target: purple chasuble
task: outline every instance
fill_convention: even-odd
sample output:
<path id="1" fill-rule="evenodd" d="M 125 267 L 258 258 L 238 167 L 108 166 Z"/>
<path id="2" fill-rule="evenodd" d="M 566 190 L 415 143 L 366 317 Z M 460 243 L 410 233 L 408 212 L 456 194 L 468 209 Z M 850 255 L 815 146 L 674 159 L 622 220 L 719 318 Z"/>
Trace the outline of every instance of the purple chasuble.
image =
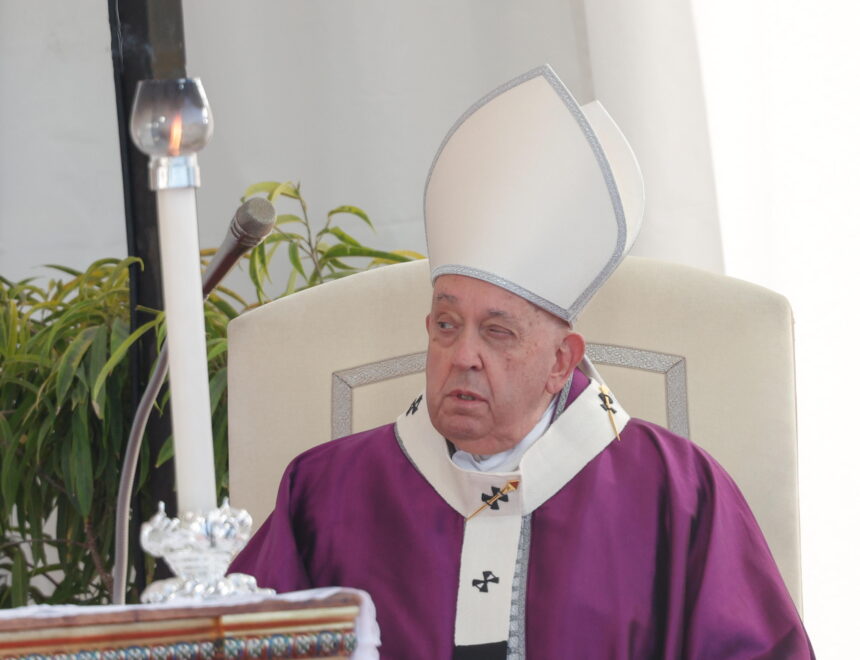
<path id="1" fill-rule="evenodd" d="M 755 519 L 734 482 L 712 457 L 689 441 L 649 422 L 631 419 L 621 431 L 621 442 L 611 441 L 572 478 L 531 513 L 525 596 L 525 649 L 527 658 L 645 659 L 784 660 L 814 657 L 808 638 Z M 319 445 L 296 458 L 285 470 L 273 512 L 232 565 L 230 570 L 255 575 L 260 585 L 284 592 L 323 586 L 347 586 L 368 590 L 376 605 L 384 658 L 435 659 L 452 658 L 465 517 L 446 502 L 404 453 L 393 424 Z M 568 400 L 569 406 L 590 384 L 577 370 Z M 476 580 L 476 590 L 497 586 Z"/>

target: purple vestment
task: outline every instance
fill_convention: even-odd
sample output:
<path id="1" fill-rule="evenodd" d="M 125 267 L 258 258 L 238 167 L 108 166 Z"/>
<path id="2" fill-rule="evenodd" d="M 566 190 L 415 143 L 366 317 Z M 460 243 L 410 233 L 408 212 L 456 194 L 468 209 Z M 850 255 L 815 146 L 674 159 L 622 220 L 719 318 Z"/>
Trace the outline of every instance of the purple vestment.
<path id="1" fill-rule="evenodd" d="M 620 442 L 611 441 L 550 497 L 531 512 L 524 609 L 526 657 L 536 660 L 563 658 L 665 658 L 785 660 L 814 657 L 804 628 L 753 516 L 734 482 L 711 457 L 692 443 L 653 424 L 633 419 L 624 425 Z M 255 575 L 260 584 L 282 592 L 335 584 L 368 590 L 377 606 L 384 658 L 452 658 L 465 517 L 449 505 L 407 456 L 392 424 L 320 445 L 296 458 L 285 471 L 273 513 L 232 565 L 232 570 Z M 573 401 L 589 383 L 578 371 L 568 401 Z"/>

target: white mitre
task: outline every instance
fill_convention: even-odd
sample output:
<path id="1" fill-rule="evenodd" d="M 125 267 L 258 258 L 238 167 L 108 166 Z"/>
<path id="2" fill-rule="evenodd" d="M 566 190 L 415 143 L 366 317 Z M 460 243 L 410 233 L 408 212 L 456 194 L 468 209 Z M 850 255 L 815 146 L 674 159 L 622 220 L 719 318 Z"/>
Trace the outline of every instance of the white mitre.
<path id="1" fill-rule="evenodd" d="M 644 209 L 644 183 L 635 156 L 620 129 L 597 100 L 580 106 L 548 64 L 510 81 L 481 99 L 460 118 L 443 141 L 429 172 L 425 190 L 425 223 L 432 280 L 444 274 L 459 274 L 481 279 L 513 292 L 570 323 L 628 253 L 638 233 Z"/>

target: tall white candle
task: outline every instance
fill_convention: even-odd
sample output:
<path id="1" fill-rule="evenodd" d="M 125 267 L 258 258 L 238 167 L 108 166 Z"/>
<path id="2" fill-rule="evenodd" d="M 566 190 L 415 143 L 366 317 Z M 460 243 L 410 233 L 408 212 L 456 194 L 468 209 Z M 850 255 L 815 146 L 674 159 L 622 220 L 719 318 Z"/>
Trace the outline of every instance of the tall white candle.
<path id="1" fill-rule="evenodd" d="M 216 507 L 216 492 L 203 306 L 196 207 L 196 190 L 192 187 L 162 189 L 157 191 L 157 206 L 168 346 L 168 360 L 177 496 L 179 513 L 192 512 L 204 513 Z"/>

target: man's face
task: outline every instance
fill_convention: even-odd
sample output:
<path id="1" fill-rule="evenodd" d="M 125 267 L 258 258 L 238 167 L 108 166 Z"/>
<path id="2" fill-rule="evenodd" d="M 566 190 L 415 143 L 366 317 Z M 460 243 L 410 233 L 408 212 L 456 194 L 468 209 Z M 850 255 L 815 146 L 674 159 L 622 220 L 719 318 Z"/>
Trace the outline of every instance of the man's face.
<path id="1" fill-rule="evenodd" d="M 431 311 L 426 320 L 429 338 L 426 374 L 426 392 L 429 415 L 433 426 L 459 449 L 475 454 L 493 454 L 509 449 L 519 442 L 537 422 L 581 356 L 570 350 L 570 335 L 576 337 L 565 324 L 523 299 L 503 289 L 480 280 L 458 275 L 442 275 L 435 282 Z"/>

